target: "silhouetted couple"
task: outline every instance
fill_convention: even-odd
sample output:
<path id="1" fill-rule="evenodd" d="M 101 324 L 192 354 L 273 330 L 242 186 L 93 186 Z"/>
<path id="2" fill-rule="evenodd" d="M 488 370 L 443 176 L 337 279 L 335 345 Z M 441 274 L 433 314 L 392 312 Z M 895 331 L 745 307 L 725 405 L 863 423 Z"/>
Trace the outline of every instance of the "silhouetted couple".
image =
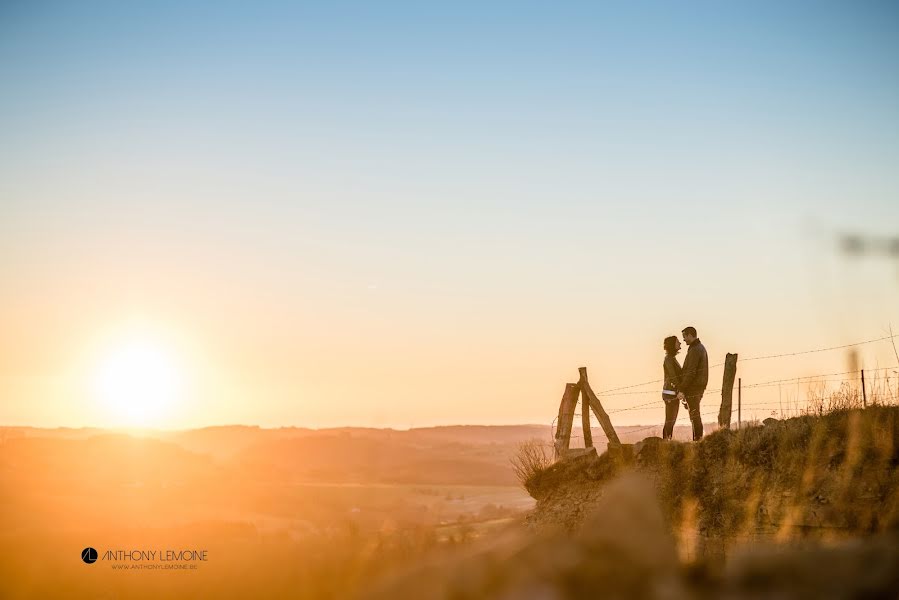
<path id="1" fill-rule="evenodd" d="M 703 437 L 703 427 L 700 410 L 700 403 L 708 382 L 708 374 L 709 368 L 707 351 L 697 336 L 695 327 L 686 327 L 682 331 L 684 341 L 688 346 L 687 354 L 682 368 L 676 358 L 682 345 L 675 335 L 665 338 L 663 345 L 666 354 L 663 365 L 664 373 L 664 382 L 662 396 L 665 403 L 665 423 L 663 429 L 663 439 L 671 439 L 681 401 L 688 410 L 691 422 L 694 442 Z"/>

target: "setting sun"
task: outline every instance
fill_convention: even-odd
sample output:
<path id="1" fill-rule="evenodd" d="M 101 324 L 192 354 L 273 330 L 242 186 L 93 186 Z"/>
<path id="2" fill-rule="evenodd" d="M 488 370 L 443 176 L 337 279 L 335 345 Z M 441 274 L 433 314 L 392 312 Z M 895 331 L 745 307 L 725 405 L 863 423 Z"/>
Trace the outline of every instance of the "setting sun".
<path id="1" fill-rule="evenodd" d="M 94 390 L 98 400 L 124 424 L 140 426 L 155 424 L 167 416 L 181 399 L 183 390 L 183 375 L 171 350 L 157 340 L 142 337 L 127 340 L 110 351 L 100 363 L 94 377 Z"/>

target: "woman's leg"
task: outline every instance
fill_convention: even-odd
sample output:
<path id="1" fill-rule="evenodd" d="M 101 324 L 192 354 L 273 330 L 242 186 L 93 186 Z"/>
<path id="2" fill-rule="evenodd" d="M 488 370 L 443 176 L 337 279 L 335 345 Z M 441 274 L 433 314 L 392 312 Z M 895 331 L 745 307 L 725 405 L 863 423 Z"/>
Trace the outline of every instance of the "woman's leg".
<path id="1" fill-rule="evenodd" d="M 672 439 L 673 430 L 679 410 L 679 403 L 676 399 L 672 398 L 672 400 L 665 402 L 665 421 L 663 429 L 663 439 Z"/>

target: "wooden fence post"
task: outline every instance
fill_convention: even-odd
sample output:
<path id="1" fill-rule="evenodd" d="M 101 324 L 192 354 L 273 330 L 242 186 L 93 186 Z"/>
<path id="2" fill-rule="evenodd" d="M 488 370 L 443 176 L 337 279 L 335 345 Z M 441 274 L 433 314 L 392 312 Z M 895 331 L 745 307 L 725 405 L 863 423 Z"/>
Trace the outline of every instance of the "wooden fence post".
<path id="1" fill-rule="evenodd" d="M 718 420 L 719 428 L 725 429 L 729 429 L 732 415 L 732 401 L 733 389 L 736 376 L 737 362 L 738 354 L 734 353 L 727 353 L 724 366 L 724 371 L 722 389 L 722 399 L 719 411 Z"/>
<path id="2" fill-rule="evenodd" d="M 578 385 L 588 401 L 591 408 L 595 414 L 608 440 L 609 446 L 620 446 L 621 443 L 615 431 L 607 414 L 603 408 L 598 398 L 590 386 L 587 376 L 587 371 L 586 367 L 580 367 Z"/>
<path id="3" fill-rule="evenodd" d="M 862 368 L 861 373 L 861 380 L 863 395 L 863 407 L 866 408 L 867 406 L 866 391 L 864 371 Z M 876 383 L 876 379 L 875 377 L 875 381 Z"/>
<path id="4" fill-rule="evenodd" d="M 738 429 L 741 429 L 741 378 L 738 378 Z"/>
<path id="5" fill-rule="evenodd" d="M 593 447 L 589 402 L 582 389 L 581 392 L 581 407 L 582 427 L 584 443 L 584 447 L 587 448 Z"/>
<path id="6" fill-rule="evenodd" d="M 574 414 L 578 398 L 578 385 L 574 383 L 567 383 L 560 405 L 554 444 L 556 460 L 563 458 L 569 447 Z"/>

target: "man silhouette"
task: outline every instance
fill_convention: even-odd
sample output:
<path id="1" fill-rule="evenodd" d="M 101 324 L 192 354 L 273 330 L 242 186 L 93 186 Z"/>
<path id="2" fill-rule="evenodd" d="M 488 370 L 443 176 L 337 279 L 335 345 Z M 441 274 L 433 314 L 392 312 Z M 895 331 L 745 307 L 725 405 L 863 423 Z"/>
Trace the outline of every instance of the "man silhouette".
<path id="1" fill-rule="evenodd" d="M 700 403 L 708 382 L 708 372 L 709 368 L 707 351 L 697 336 L 695 327 L 689 326 L 682 330 L 683 340 L 688 346 L 687 356 L 684 360 L 680 384 L 678 388 L 677 400 L 684 402 L 688 410 L 692 426 L 694 442 L 700 440 L 703 435 L 703 426 L 700 411 Z"/>

